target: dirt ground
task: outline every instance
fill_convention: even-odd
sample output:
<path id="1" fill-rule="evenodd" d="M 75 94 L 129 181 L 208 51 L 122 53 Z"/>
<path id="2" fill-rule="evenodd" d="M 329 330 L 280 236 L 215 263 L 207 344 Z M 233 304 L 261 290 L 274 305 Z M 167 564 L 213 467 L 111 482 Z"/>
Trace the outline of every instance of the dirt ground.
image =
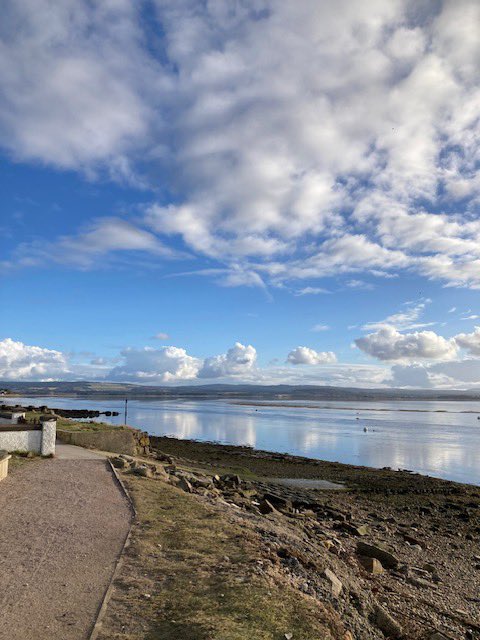
<path id="1" fill-rule="evenodd" d="M 80 640 L 88 637 L 129 528 L 131 515 L 128 503 L 115 482 L 104 460 L 30 460 L 17 467 L 0 486 L 0 638 L 7 640 L 50 640 L 56 638 L 63 640 Z"/>

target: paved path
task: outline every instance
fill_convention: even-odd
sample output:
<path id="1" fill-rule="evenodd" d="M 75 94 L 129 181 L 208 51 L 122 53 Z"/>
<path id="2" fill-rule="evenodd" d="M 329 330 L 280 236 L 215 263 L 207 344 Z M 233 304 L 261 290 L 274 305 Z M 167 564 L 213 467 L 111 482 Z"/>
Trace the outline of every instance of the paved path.
<path id="1" fill-rule="evenodd" d="M 63 460 L 95 460 L 104 459 L 106 454 L 99 453 L 82 447 L 72 445 L 64 444 L 57 442 L 55 454 L 58 459 Z"/>
<path id="2" fill-rule="evenodd" d="M 0 640 L 11 640 L 82 640 L 87 639 L 129 528 L 131 514 L 126 499 L 117 486 L 105 461 L 101 459 L 53 459 L 30 462 L 0 482 Z"/>

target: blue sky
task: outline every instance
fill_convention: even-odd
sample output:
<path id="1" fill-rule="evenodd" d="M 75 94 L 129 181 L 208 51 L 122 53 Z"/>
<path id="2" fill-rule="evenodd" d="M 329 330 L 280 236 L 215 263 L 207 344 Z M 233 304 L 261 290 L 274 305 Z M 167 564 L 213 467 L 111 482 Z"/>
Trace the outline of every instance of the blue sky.
<path id="1" fill-rule="evenodd" d="M 8 1 L 0 28 L 2 97 L 0 101 L 2 295 L 6 303 L 0 324 L 0 379 L 110 379 L 152 384 L 239 382 L 470 388 L 480 385 L 480 263 L 478 94 L 480 7 L 476 1 L 412 3 L 405 0 L 330 3 L 249 1 L 202 4 L 188 0 L 139 2 Z"/>

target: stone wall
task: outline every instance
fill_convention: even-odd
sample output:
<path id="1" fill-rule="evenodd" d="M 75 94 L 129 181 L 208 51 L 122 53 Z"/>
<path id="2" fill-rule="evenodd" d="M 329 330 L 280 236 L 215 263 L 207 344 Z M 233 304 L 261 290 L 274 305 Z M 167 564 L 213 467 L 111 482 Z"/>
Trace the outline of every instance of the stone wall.
<path id="1" fill-rule="evenodd" d="M 60 441 L 68 444 L 123 454 L 132 455 L 137 454 L 136 439 L 134 430 L 118 430 L 104 431 L 71 431 L 61 430 L 57 431 L 57 436 Z"/>

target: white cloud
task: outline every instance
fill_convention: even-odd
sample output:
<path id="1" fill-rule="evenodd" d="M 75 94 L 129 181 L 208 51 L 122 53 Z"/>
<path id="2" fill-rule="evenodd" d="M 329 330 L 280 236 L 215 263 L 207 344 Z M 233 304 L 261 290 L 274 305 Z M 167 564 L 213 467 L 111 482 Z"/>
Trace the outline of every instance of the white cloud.
<path id="1" fill-rule="evenodd" d="M 361 280 L 355 279 L 350 279 L 345 283 L 348 288 L 363 290 L 371 290 L 374 288 L 372 284 Z"/>
<path id="2" fill-rule="evenodd" d="M 480 359 L 466 359 L 439 363 L 429 364 L 396 365 L 392 367 L 392 377 L 390 381 L 391 385 L 397 387 L 442 388 L 451 389 L 480 388 Z"/>
<path id="3" fill-rule="evenodd" d="M 454 306 L 452 307 L 448 310 L 448 313 L 454 313 L 457 309 L 458 308 Z"/>
<path id="4" fill-rule="evenodd" d="M 68 376 L 69 372 L 69 367 L 67 357 L 62 352 L 35 346 L 26 345 L 21 342 L 6 338 L 0 342 L 0 378 L 4 380 L 43 380 L 56 379 Z"/>
<path id="5" fill-rule="evenodd" d="M 246 346 L 238 342 L 225 353 L 205 359 L 203 365 L 198 374 L 198 378 L 219 378 L 229 376 L 244 376 L 252 372 L 255 366 L 257 356 L 256 349 L 250 345 Z"/>
<path id="6" fill-rule="evenodd" d="M 156 236 L 149 231 L 127 221 L 117 218 L 100 218 L 93 221 L 75 235 L 67 236 L 62 236 L 54 242 L 41 242 L 25 243 L 18 246 L 16 252 L 16 264 L 31 266 L 52 262 L 74 266 L 80 269 L 89 269 L 97 265 L 100 258 L 104 265 L 106 260 L 121 253 L 134 253 L 145 252 L 151 255 L 164 258 L 171 258 L 176 254 L 170 249 L 164 246 Z"/>
<path id="7" fill-rule="evenodd" d="M 369 322 L 362 326 L 362 330 L 370 330 L 379 329 L 385 326 L 395 326 L 396 328 L 401 330 L 422 328 L 436 324 L 435 322 L 430 322 L 426 323 L 418 321 L 423 314 L 427 305 L 431 303 L 431 299 L 423 299 L 419 301 L 408 302 L 404 304 L 405 309 L 397 313 L 391 315 L 382 320 L 374 322 Z"/>
<path id="8" fill-rule="evenodd" d="M 307 286 L 295 292 L 294 295 L 299 296 L 311 295 L 326 294 L 331 293 L 328 290 L 320 287 L 315 287 Z"/>
<path id="9" fill-rule="evenodd" d="M 329 325 L 320 323 L 315 325 L 314 325 L 311 330 L 314 332 L 319 332 L 326 331 L 330 329 Z"/>
<path id="10" fill-rule="evenodd" d="M 447 339 L 431 331 L 425 331 L 402 334 L 393 327 L 386 326 L 381 328 L 376 332 L 356 339 L 355 343 L 357 347 L 369 355 L 383 361 L 412 361 L 425 359 L 440 360 L 448 360 L 454 358 L 457 353 L 457 346 L 454 339 Z"/>
<path id="11" fill-rule="evenodd" d="M 292 350 L 288 355 L 287 362 L 294 365 L 312 365 L 327 364 L 336 362 L 336 357 L 334 353 L 330 351 L 328 352 L 318 352 L 311 348 L 300 346 Z"/>
<path id="12" fill-rule="evenodd" d="M 231 7 L 219 2 L 156 0 L 147 31 L 141 5 L 121 0 L 101 4 L 70 0 L 53 4 L 47 0 L 6 0 L 0 30 L 0 144 L 18 160 L 32 160 L 98 175 L 101 171 L 155 187 L 168 183 L 176 201 L 149 205 L 145 221 L 151 234 L 168 239 L 179 235 L 190 249 L 236 268 L 228 271 L 221 281 L 229 287 L 334 275 L 368 273 L 383 277 L 407 270 L 456 286 L 480 288 L 480 222 L 474 217 L 480 198 L 478 167 L 478 77 L 480 4 L 475 0 L 418 4 L 405 0 L 323 3 L 312 0 L 273 3 L 246 0 Z M 162 260 L 162 254 L 143 244 L 138 250 L 147 251 L 149 259 Z"/>
<path id="13" fill-rule="evenodd" d="M 394 387 L 430 388 L 432 384 L 427 367 L 420 364 L 414 364 L 410 365 L 394 365 L 391 370 L 392 375 L 391 384 Z"/>
<path id="14" fill-rule="evenodd" d="M 139 14 L 131 3 L 124 0 L 94 4 L 73 0 L 64 0 L 60 3 L 53 3 L 48 0 L 7 1 L 3 7 L 0 34 L 0 72 L 4 98 L 0 106 L 0 138 L 2 143 L 16 158 L 37 160 L 63 168 L 81 169 L 90 172 L 100 165 L 108 168 L 112 175 L 130 176 L 131 154 L 143 147 L 153 116 L 152 101 L 145 99 L 153 77 L 157 87 L 161 88 L 163 73 L 141 45 L 143 36 L 139 21 Z"/>
<path id="15" fill-rule="evenodd" d="M 458 345 L 462 348 L 466 349 L 470 354 L 480 356 L 480 326 L 476 326 L 473 332 L 468 334 L 464 333 L 459 334 L 455 336 L 455 340 Z"/>
<path id="16" fill-rule="evenodd" d="M 151 339 L 159 340 L 163 341 L 164 340 L 168 340 L 170 336 L 167 333 L 163 332 L 159 332 L 154 335 L 153 335 Z"/>
<path id="17" fill-rule="evenodd" d="M 141 382 L 145 384 L 153 384 L 196 379 L 202 361 L 187 354 L 185 349 L 172 346 L 168 346 L 158 349 L 147 347 L 141 349 L 127 348 L 121 352 L 124 362 L 110 371 L 108 378 L 112 380 L 130 381 Z"/>

